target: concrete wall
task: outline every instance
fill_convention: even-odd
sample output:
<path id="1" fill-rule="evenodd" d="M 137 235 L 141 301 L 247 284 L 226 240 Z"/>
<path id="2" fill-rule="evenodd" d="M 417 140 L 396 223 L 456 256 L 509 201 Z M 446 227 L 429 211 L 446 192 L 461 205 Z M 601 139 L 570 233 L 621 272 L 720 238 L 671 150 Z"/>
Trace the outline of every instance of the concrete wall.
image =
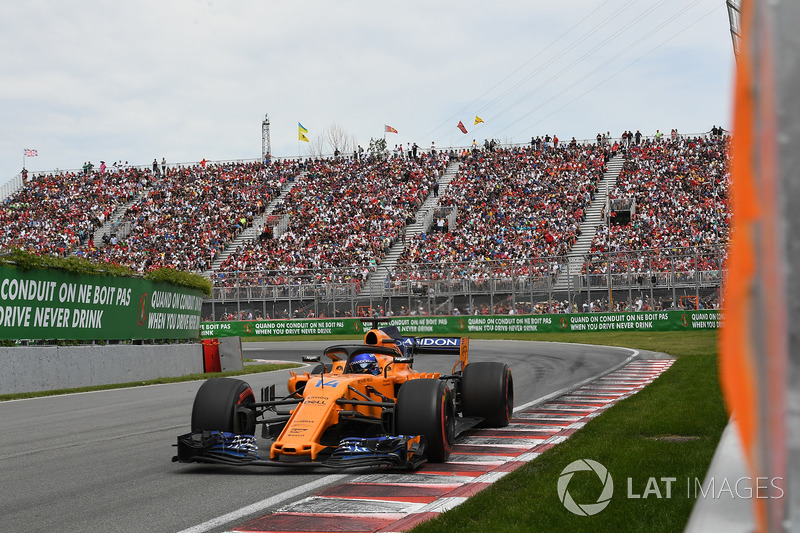
<path id="1" fill-rule="evenodd" d="M 149 380 L 165 377 L 177 377 L 204 371 L 202 346 L 198 343 L 189 344 L 149 345 L 66 346 L 13 347 L 9 348 L 0 347 L 0 394 L 20 393 Z"/>

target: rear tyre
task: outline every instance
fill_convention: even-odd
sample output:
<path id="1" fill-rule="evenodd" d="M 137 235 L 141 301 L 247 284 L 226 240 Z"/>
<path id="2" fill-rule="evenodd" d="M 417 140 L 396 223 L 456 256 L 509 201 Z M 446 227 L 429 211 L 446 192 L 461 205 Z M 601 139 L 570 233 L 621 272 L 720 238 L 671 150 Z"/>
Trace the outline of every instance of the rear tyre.
<path id="1" fill-rule="evenodd" d="M 469 417 L 479 417 L 484 419 L 480 426 L 487 427 L 504 427 L 508 425 L 512 417 L 514 396 L 512 375 L 507 364 L 499 362 L 477 362 L 468 364 L 463 371 L 460 387 L 461 400 L 463 415 Z"/>
<path id="2" fill-rule="evenodd" d="M 229 378 L 212 378 L 203 383 L 197 393 L 193 405 L 191 426 L 193 431 L 213 430 L 240 434 L 255 435 L 255 412 L 248 406 L 255 402 L 253 391 L 247 383 L 241 380 Z"/>
<path id="3" fill-rule="evenodd" d="M 455 411 L 453 393 L 446 383 L 437 379 L 413 379 L 402 384 L 399 390 L 395 410 L 395 429 L 399 435 L 423 435 L 426 441 L 425 454 L 428 460 L 435 463 L 445 462 L 451 453 L 455 434 Z"/>

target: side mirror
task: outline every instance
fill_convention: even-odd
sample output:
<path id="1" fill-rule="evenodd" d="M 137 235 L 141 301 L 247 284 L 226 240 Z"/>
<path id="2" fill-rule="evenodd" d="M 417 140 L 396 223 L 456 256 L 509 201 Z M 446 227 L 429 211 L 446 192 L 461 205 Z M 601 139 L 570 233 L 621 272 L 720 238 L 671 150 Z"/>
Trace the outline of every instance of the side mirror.
<path id="1" fill-rule="evenodd" d="M 409 357 L 395 357 L 393 360 L 394 363 L 405 364 L 409 364 L 413 363 L 413 358 Z"/>
<path id="2" fill-rule="evenodd" d="M 320 356 L 302 356 L 302 362 L 311 363 L 315 362 L 318 363 L 321 361 Z"/>

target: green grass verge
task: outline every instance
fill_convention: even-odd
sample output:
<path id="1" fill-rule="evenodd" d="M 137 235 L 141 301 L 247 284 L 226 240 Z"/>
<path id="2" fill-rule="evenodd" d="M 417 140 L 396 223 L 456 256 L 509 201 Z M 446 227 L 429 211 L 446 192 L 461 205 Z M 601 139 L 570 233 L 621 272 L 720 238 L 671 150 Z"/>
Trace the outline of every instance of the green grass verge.
<path id="1" fill-rule="evenodd" d="M 565 441 L 468 500 L 463 504 L 416 528 L 415 532 L 491 531 L 515 532 L 554 531 L 584 532 L 625 531 L 671 532 L 683 530 L 695 501 L 694 479 L 703 480 L 727 420 L 727 416 L 718 382 L 716 351 L 716 331 L 699 331 L 687 333 L 564 334 L 565 340 L 593 344 L 617 345 L 668 353 L 678 357 L 673 366 L 652 384 L 634 396 L 618 403 Z M 571 513 L 560 502 L 556 486 L 562 470 L 577 459 L 593 459 L 606 467 L 614 482 L 614 493 L 609 505 L 595 516 L 579 516 Z M 569 494 L 580 504 L 597 502 L 603 486 L 595 473 L 587 471 L 575 473 L 568 486 Z M 667 482 L 660 478 L 672 478 L 670 498 L 666 497 Z M 536 340 L 557 340 L 554 334 L 536 336 Z"/>
<path id="2" fill-rule="evenodd" d="M 298 364 L 262 364 L 258 365 L 247 365 L 242 371 L 230 371 L 226 372 L 193 374 L 179 377 L 162 378 L 151 380 L 122 383 L 55 390 L 0 395 L 0 401 L 5 401 L 29 398 L 51 396 L 74 393 L 125 388 L 148 385 L 183 382 L 188 381 L 203 380 L 215 377 L 227 376 L 227 377 L 294 368 L 302 366 Z"/>

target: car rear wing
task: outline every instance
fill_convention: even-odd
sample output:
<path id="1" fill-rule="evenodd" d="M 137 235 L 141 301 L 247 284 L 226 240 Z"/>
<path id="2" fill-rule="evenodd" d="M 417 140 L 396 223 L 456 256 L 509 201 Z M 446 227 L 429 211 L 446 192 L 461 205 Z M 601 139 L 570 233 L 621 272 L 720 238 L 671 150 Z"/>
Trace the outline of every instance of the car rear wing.
<path id="1" fill-rule="evenodd" d="M 456 364 L 453 370 L 454 373 L 460 362 L 462 369 L 468 364 L 469 337 L 405 337 L 397 343 L 403 347 L 412 357 L 417 354 L 459 354 L 459 363 Z"/>
<path id="2" fill-rule="evenodd" d="M 368 345 L 397 345 L 403 354 L 412 358 L 418 354 L 459 354 L 459 362 L 455 365 L 453 373 L 460 363 L 463 370 L 468 361 L 469 337 L 404 337 L 396 326 L 386 326 L 380 327 L 381 323 L 388 323 L 394 320 L 390 317 L 371 317 L 361 319 L 362 323 L 371 324 L 371 327 L 365 336 L 364 342 Z"/>
<path id="3" fill-rule="evenodd" d="M 460 352 L 463 337 L 404 337 L 397 343 L 416 354 L 437 353 L 437 354 L 458 353 Z"/>

